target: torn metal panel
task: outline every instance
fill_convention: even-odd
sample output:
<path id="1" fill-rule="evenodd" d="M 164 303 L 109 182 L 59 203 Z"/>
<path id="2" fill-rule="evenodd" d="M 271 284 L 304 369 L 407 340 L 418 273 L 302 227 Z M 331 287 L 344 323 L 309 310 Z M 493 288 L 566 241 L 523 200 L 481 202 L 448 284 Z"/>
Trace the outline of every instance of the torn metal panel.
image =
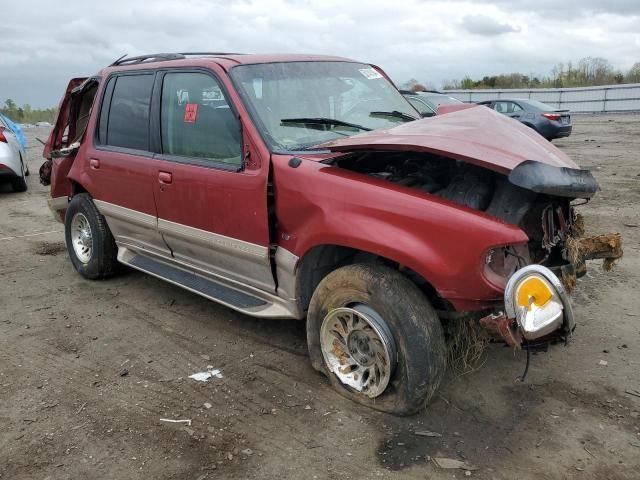
<path id="1" fill-rule="evenodd" d="M 514 320 L 510 319 L 502 312 L 488 315 L 480 319 L 480 324 L 491 333 L 496 336 L 503 339 L 509 346 L 515 349 L 521 349 L 522 335 L 515 324 Z"/>

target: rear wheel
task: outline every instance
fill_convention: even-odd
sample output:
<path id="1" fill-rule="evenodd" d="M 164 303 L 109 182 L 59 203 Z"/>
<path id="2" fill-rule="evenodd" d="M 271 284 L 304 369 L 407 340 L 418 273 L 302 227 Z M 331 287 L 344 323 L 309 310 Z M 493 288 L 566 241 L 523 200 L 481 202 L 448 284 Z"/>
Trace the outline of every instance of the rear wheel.
<path id="1" fill-rule="evenodd" d="M 118 267 L 117 256 L 117 248 L 113 237 L 104 218 L 98 211 L 88 194 L 78 194 L 72 198 L 65 215 L 65 238 L 68 252 L 74 268 L 84 277 L 90 279 L 97 279 L 107 277 L 115 273 Z"/>
<path id="2" fill-rule="evenodd" d="M 337 269 L 322 280 L 313 295 L 309 308 L 307 323 L 307 337 L 312 366 L 328 376 L 332 384 L 341 395 L 375 409 L 399 415 L 412 414 L 424 408 L 439 386 L 446 368 L 446 349 L 441 324 L 434 310 L 420 290 L 404 275 L 385 266 L 370 264 L 356 264 Z"/>

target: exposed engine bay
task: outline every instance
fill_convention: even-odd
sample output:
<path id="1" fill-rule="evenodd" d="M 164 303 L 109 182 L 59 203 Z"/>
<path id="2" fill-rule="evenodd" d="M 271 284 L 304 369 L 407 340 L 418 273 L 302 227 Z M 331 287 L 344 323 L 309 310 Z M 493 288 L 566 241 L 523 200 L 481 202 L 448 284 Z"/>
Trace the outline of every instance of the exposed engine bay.
<path id="1" fill-rule="evenodd" d="M 359 152 L 347 154 L 331 161 L 336 166 L 432 194 L 463 206 L 480 211 L 511 224 L 519 226 L 530 238 L 527 248 L 508 247 L 494 252 L 487 261 L 492 271 L 506 278 L 520 267 L 533 263 L 546 266 L 574 279 L 568 282 L 575 282 L 575 276 L 584 273 L 584 263 L 583 258 L 578 259 L 579 265 L 571 264 L 570 260 L 577 261 L 565 248 L 570 237 L 580 237 L 584 234 L 581 217 L 575 212 L 571 202 L 581 196 L 588 199 L 598 186 L 588 172 L 565 169 L 569 172 L 545 165 L 541 175 L 536 175 L 534 162 L 526 162 L 524 175 L 514 169 L 509 177 L 491 170 L 449 158 L 427 153 L 399 152 Z M 585 172 L 594 184 L 585 191 L 583 180 L 573 181 L 577 173 Z M 584 258 L 607 258 L 601 251 L 598 255 L 584 256 Z M 560 179 L 553 178 L 554 169 L 560 172 Z M 516 182 L 531 188 L 524 188 L 515 184 L 513 176 Z"/>

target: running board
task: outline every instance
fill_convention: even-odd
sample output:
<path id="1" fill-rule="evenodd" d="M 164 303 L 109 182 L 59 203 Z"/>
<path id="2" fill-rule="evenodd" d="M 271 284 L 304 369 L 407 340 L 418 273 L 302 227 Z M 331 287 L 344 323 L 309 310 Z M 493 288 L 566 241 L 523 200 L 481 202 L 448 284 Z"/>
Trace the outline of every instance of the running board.
<path id="1" fill-rule="evenodd" d="M 255 295 L 224 284 L 222 279 L 218 281 L 192 271 L 186 268 L 180 268 L 169 263 L 152 257 L 135 253 L 123 246 L 119 246 L 118 259 L 121 263 L 161 279 L 233 309 L 257 317 L 280 318 L 295 318 L 294 314 L 283 300 L 266 292 Z"/>
<path id="2" fill-rule="evenodd" d="M 177 268 L 162 262 L 140 255 L 136 255 L 129 262 L 130 266 L 155 276 L 163 279 L 206 297 L 227 304 L 233 305 L 241 309 L 260 307 L 266 305 L 265 301 L 236 290 L 230 288 L 191 272 Z"/>

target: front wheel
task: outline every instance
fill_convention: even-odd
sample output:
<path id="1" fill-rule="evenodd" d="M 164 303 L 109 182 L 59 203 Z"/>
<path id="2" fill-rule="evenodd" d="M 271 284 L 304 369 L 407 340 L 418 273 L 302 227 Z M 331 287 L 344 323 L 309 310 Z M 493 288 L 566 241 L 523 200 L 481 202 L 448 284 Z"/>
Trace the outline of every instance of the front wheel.
<path id="1" fill-rule="evenodd" d="M 307 334 L 310 356 L 314 368 L 326 374 L 338 392 L 348 398 L 375 409 L 399 415 L 412 414 L 424 408 L 438 388 L 446 369 L 446 349 L 440 320 L 426 298 L 416 285 L 398 271 L 381 265 L 357 264 L 337 269 L 322 280 L 311 298 L 307 320 Z"/>
<path id="2" fill-rule="evenodd" d="M 97 279 L 110 276 L 117 271 L 117 249 L 114 239 L 104 218 L 98 211 L 94 203 L 88 195 L 83 193 L 74 196 L 68 206 L 65 216 L 65 238 L 68 252 L 74 268 L 84 277 L 90 279 Z"/>

